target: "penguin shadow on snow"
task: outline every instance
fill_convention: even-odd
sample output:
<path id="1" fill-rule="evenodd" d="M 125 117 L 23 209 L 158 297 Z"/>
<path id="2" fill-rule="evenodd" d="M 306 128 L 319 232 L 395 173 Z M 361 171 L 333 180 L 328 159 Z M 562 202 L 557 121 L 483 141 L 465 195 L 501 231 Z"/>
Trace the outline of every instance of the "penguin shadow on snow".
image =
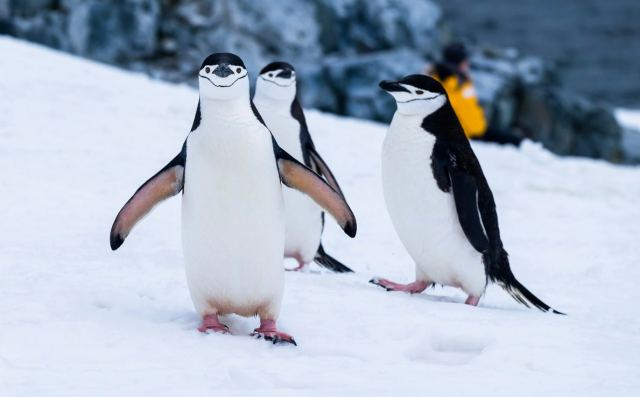
<path id="1" fill-rule="evenodd" d="M 386 291 L 388 296 L 402 297 L 400 299 L 417 299 L 425 302 L 453 304 L 457 306 L 453 309 L 470 310 L 474 312 L 481 312 L 486 310 L 491 311 L 496 311 L 504 313 L 526 313 L 527 310 L 512 304 L 505 300 L 503 304 L 486 303 L 487 294 L 483 295 L 482 300 L 475 306 L 464 304 L 465 300 L 464 295 L 457 292 L 454 288 L 440 285 L 429 286 L 425 291 L 418 293 L 411 293 L 396 291 Z M 494 290 L 499 294 L 499 289 L 488 285 L 487 292 Z M 362 284 L 362 288 L 370 288 L 368 285 Z M 550 313 L 536 313 L 544 316 Z M 371 280 L 367 284 L 371 284 Z"/>
<path id="2" fill-rule="evenodd" d="M 464 296 L 459 294 L 454 293 L 449 295 L 445 293 L 446 289 L 445 286 L 439 285 L 434 285 L 426 288 L 426 290 L 422 292 L 411 293 L 407 292 L 387 290 L 385 295 L 388 296 L 402 297 L 404 299 L 414 299 L 437 303 L 445 303 L 460 304 L 464 302 Z M 364 288 L 371 289 L 370 284 L 377 285 L 371 281 L 377 278 L 373 277 L 363 285 Z M 480 304 L 478 306 L 482 308 L 485 306 Z M 465 305 L 464 307 L 470 307 Z"/>
<path id="3" fill-rule="evenodd" d="M 201 317 L 196 313 L 192 311 L 185 311 L 180 317 L 176 318 L 175 322 L 179 323 L 182 330 L 198 337 L 212 338 L 217 339 L 221 337 L 226 338 L 231 338 L 235 336 L 244 336 L 254 338 L 251 334 L 258 323 L 257 316 L 246 318 L 232 314 L 220 316 L 220 321 L 228 327 L 229 333 L 223 333 L 211 331 L 201 332 L 195 332 L 194 329 L 196 329 L 200 323 Z"/>
<path id="4" fill-rule="evenodd" d="M 319 275 L 326 274 L 331 274 L 335 272 L 328 270 L 324 270 L 313 262 L 303 267 L 299 267 L 297 261 L 293 258 L 285 258 L 283 263 L 284 269 L 287 273 L 296 274 L 294 273 L 305 274 Z"/>
<path id="5" fill-rule="evenodd" d="M 480 356 L 489 345 L 488 341 L 479 339 L 470 335 L 449 335 L 434 334 L 422 338 L 416 343 L 412 345 L 406 353 L 407 358 L 417 361 L 421 361 L 427 363 L 452 366 L 468 364 L 477 357 Z"/>
<path id="6" fill-rule="evenodd" d="M 334 270 L 326 267 L 315 262 L 310 263 L 301 268 L 297 264 L 296 260 L 293 258 L 285 258 L 283 265 L 286 274 L 294 275 L 298 274 L 320 276 L 327 276 L 331 277 L 335 276 L 334 280 L 349 279 L 353 279 L 353 275 L 358 275 L 358 273 L 353 271 L 345 272 L 337 272 Z"/>

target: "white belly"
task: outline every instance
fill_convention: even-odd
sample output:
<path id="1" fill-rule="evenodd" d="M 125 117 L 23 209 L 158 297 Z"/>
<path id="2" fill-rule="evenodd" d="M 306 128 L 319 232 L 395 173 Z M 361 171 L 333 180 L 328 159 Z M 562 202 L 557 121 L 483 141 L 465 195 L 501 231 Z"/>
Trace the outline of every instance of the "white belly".
<path id="1" fill-rule="evenodd" d="M 187 158 L 182 213 L 183 245 L 187 278 L 192 298 L 197 311 L 202 315 L 235 313 L 246 316 L 257 314 L 275 319 L 279 313 L 284 284 L 284 276 L 282 267 L 284 238 L 284 213 L 281 187 L 269 134 L 261 127 L 249 132 L 238 127 L 218 125 L 215 131 L 209 131 L 202 126 L 190 135 L 187 146 Z"/>
<path id="2" fill-rule="evenodd" d="M 292 189 L 283 187 L 285 210 L 285 256 L 291 256 L 300 255 L 305 263 L 311 262 L 316 254 L 321 239 L 322 229 L 322 209 L 306 195 Z M 300 125 L 289 113 L 271 109 L 265 104 L 257 100 L 256 105 L 279 145 L 297 160 L 304 163 L 300 139 Z"/>
<path id="3" fill-rule="evenodd" d="M 393 225 L 405 247 L 416 263 L 416 277 L 420 280 L 463 288 L 468 293 L 479 296 L 484 292 L 486 281 L 481 255 L 469 243 L 459 223 L 453 196 L 440 190 L 433 177 L 430 158 L 436 137 L 419 128 L 419 122 L 412 122 L 403 116 L 395 115 L 383 145 L 382 158 L 382 174 L 385 199 Z"/>

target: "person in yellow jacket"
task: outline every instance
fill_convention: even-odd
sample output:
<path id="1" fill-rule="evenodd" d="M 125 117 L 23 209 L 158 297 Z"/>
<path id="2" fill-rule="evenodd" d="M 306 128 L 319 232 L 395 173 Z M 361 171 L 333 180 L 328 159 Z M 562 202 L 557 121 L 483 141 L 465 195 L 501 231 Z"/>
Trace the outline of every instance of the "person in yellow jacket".
<path id="1" fill-rule="evenodd" d="M 478 100 L 475 88 L 469 74 L 470 65 L 468 52 L 463 44 L 455 43 L 444 48 L 441 61 L 435 64 L 428 74 L 438 80 L 444 87 L 448 95 L 451 104 L 457 115 L 466 135 L 470 139 L 479 139 L 501 143 L 508 143 L 518 145 L 522 139 L 513 134 L 488 128 L 484 112 Z"/>

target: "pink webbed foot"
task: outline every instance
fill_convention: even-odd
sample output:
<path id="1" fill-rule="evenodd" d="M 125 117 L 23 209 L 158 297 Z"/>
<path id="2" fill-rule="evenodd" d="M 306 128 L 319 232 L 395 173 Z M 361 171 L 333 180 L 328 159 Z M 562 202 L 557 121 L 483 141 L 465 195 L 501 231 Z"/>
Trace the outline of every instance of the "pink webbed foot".
<path id="1" fill-rule="evenodd" d="M 264 338 L 265 340 L 270 341 L 274 344 L 292 344 L 297 347 L 297 344 L 292 336 L 283 332 L 278 331 L 276 328 L 275 321 L 271 320 L 261 320 L 260 327 L 255 329 L 251 336 L 252 336 L 258 339 Z"/>
<path id="2" fill-rule="evenodd" d="M 284 270 L 289 271 L 296 271 L 294 272 L 300 271 L 304 269 L 306 264 L 304 263 L 300 263 L 294 268 L 287 268 Z"/>
<path id="3" fill-rule="evenodd" d="M 411 283 L 405 284 L 396 283 L 386 279 L 374 278 L 369 281 L 369 282 L 375 285 L 377 285 L 389 291 L 395 291 L 406 292 L 411 294 L 423 292 L 430 284 L 425 281 L 415 281 Z"/>
<path id="4" fill-rule="evenodd" d="M 477 306 L 480 300 L 480 297 L 469 295 L 465 302 L 465 304 L 475 306 Z"/>
<path id="5" fill-rule="evenodd" d="M 284 269 L 287 271 L 300 271 L 304 269 L 306 265 L 306 264 L 300 254 L 296 253 L 295 254 L 285 255 L 285 257 L 291 258 L 295 259 L 298 263 L 298 266 L 294 268 L 288 269 Z"/>
<path id="6" fill-rule="evenodd" d="M 217 315 L 205 315 L 200 326 L 198 327 L 198 331 L 205 333 L 209 331 L 225 334 L 230 334 L 229 329 L 225 324 L 220 323 Z"/>

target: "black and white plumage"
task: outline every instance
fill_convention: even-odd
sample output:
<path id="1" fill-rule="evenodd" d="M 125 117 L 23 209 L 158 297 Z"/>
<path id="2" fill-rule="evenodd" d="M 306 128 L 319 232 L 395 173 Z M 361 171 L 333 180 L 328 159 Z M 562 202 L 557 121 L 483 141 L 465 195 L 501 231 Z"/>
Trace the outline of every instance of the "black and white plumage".
<path id="1" fill-rule="evenodd" d="M 383 146 L 382 170 L 385 199 L 395 228 L 401 240 L 416 263 L 416 283 L 410 292 L 417 292 L 434 283 L 459 287 L 469 294 L 468 303 L 476 304 L 485 291 L 488 282 L 496 282 L 517 301 L 527 306 L 533 306 L 543 311 L 555 311 L 524 287 L 515 277 L 511 271 L 506 251 L 501 240 L 497 214 L 493 195 L 477 159 L 441 84 L 426 75 L 410 75 L 397 82 L 382 81 L 379 86 L 394 97 L 398 106 Z M 375 279 L 371 281 L 388 289 L 402 289 L 396 283 Z"/>
<path id="2" fill-rule="evenodd" d="M 296 74 L 293 66 L 285 62 L 273 62 L 263 68 L 257 79 L 254 102 L 259 112 L 276 139 L 279 145 L 295 158 L 323 177 L 331 187 L 342 195 L 342 191 L 331 170 L 316 149 L 308 129 L 302 106 L 298 100 Z M 298 269 L 313 261 L 326 268 L 336 272 L 351 272 L 352 270 L 334 258 L 325 251 L 321 243 L 321 237 L 324 226 L 324 212 L 308 197 L 293 190 L 285 189 L 284 194 L 286 219 L 285 256 L 298 260 Z"/>
<path id="3" fill-rule="evenodd" d="M 282 264 L 284 243 L 284 211 L 281 183 L 305 193 L 334 216 L 347 235 L 354 236 L 356 232 L 355 217 L 343 197 L 316 174 L 279 147 L 250 100 L 248 74 L 241 59 L 233 54 L 221 53 L 207 56 L 199 71 L 199 85 L 200 99 L 191 130 L 179 155 L 140 188 L 117 215 L 111 230 L 111 248 L 117 250 L 138 221 L 161 201 L 182 191 L 182 238 L 187 279 L 194 306 L 203 319 L 202 329 L 226 330 L 218 321 L 216 316 L 233 313 L 245 316 L 259 315 L 261 322 L 260 334 L 276 341 L 284 335 L 275 330 L 275 321 L 279 314 L 284 285 Z"/>

